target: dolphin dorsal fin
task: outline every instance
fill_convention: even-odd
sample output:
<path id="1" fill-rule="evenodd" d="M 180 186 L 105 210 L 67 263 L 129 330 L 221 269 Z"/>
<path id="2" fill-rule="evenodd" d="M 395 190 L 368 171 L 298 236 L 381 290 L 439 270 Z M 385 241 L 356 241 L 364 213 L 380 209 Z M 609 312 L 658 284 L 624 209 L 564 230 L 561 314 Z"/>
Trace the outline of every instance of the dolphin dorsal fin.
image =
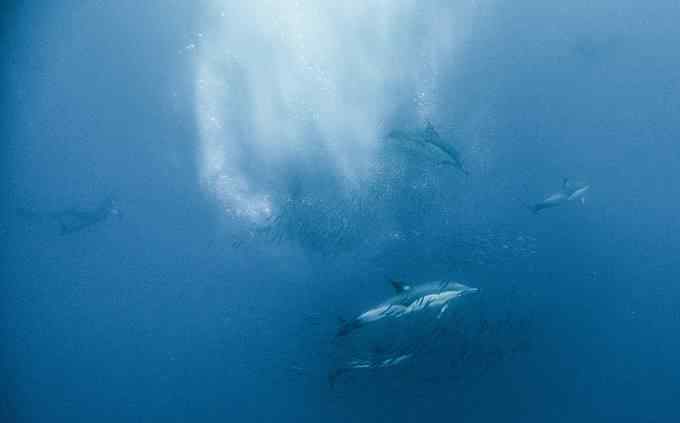
<path id="1" fill-rule="evenodd" d="M 390 280 L 390 282 L 394 289 L 397 294 L 400 294 L 411 289 L 412 288 L 408 285 L 400 281 L 394 280 Z"/>
<path id="2" fill-rule="evenodd" d="M 564 177 L 562 181 L 562 187 L 563 189 L 567 189 L 569 185 L 569 178 Z"/>
<path id="3" fill-rule="evenodd" d="M 427 137 L 429 141 L 431 141 L 439 137 L 439 135 L 435 128 L 429 119 L 427 121 L 426 119 L 425 131 L 426 137 Z"/>

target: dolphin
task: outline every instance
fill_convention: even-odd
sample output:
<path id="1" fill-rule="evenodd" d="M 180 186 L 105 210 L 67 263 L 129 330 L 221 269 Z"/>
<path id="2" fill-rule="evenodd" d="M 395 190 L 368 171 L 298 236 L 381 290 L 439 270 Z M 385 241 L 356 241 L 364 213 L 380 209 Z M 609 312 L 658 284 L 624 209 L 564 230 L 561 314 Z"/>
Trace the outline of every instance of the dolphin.
<path id="1" fill-rule="evenodd" d="M 337 378 L 341 375 L 349 372 L 354 369 L 372 369 L 385 368 L 395 366 L 410 358 L 414 354 L 410 353 L 402 354 L 376 360 L 354 360 L 349 362 L 347 366 L 334 369 L 328 373 L 328 377 L 329 387 L 334 388 Z"/>
<path id="2" fill-rule="evenodd" d="M 537 203 L 527 206 L 527 208 L 535 214 L 544 209 L 560 206 L 568 202 L 577 200 L 584 204 L 585 202 L 585 194 L 590 190 L 590 185 L 586 184 L 575 184 L 570 182 L 568 178 L 564 178 L 563 181 L 562 189 L 559 191 L 549 195 L 543 200 Z"/>
<path id="3" fill-rule="evenodd" d="M 429 309 L 440 309 L 437 318 L 442 316 L 449 306 L 450 301 L 465 295 L 478 292 L 478 288 L 472 288 L 457 282 L 443 281 L 435 281 L 413 287 L 400 281 L 392 280 L 391 284 L 395 291 L 395 295 L 384 302 L 366 311 L 350 321 L 343 321 L 337 333 L 338 337 L 345 336 L 369 323 L 378 321 L 387 318 L 400 318 L 419 311 Z"/>
<path id="4" fill-rule="evenodd" d="M 453 166 L 464 174 L 469 175 L 468 171 L 465 167 L 460 154 L 454 147 L 445 142 L 428 119 L 424 130 L 412 132 L 394 130 L 388 134 L 388 138 L 413 142 L 424 148 L 431 150 L 434 154 L 445 157 L 440 161 L 439 164 Z"/>
<path id="5" fill-rule="evenodd" d="M 58 223 L 61 235 L 66 235 L 74 233 L 95 225 L 106 220 L 111 216 L 122 217 L 122 213 L 112 198 L 107 198 L 94 209 L 83 209 L 73 208 L 52 212 L 42 212 L 24 208 L 18 208 L 17 213 L 20 217 L 33 222 L 54 221 Z"/>
<path id="6" fill-rule="evenodd" d="M 350 321 L 343 321 L 335 338 L 344 337 L 369 324 L 387 319 L 401 319 L 422 311 L 431 310 L 437 312 L 436 321 L 441 318 L 448 308 L 451 301 L 466 295 L 478 292 L 479 288 L 472 288 L 457 282 L 441 281 L 435 281 L 416 286 L 412 286 L 396 280 L 389 281 L 396 292 L 394 296 L 362 313 Z M 343 374 L 355 369 L 375 369 L 391 367 L 398 365 L 412 357 L 422 345 L 416 338 L 417 345 L 413 347 L 392 349 L 376 348 L 370 357 L 350 360 L 344 364 L 331 370 L 328 375 L 329 385 L 333 388 L 338 377 Z M 425 337 L 430 338 L 436 335 L 436 330 Z"/>

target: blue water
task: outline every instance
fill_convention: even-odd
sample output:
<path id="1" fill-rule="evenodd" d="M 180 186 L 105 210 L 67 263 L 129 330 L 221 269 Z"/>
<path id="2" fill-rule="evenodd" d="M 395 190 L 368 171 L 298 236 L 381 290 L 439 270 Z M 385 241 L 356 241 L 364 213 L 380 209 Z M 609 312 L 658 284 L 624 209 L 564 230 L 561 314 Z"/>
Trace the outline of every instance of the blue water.
<path id="1" fill-rule="evenodd" d="M 0 364 L 0 422 L 124 421 L 343 422 L 393 421 L 538 422 L 671 422 L 680 420 L 680 353 L 679 224 L 680 56 L 676 55 L 680 6 L 674 1 L 635 2 L 437 1 L 275 2 L 271 1 L 125 2 L 8 3 L 1 19 L 2 133 Z M 441 320 L 423 319 L 418 336 L 399 332 L 417 355 L 397 366 L 347 372 L 331 387 L 328 377 L 345 347 L 336 336 L 339 318 L 349 319 L 394 294 L 387 280 L 396 278 L 414 284 L 448 279 L 481 289 L 476 297 Z M 421 130 L 428 120 L 464 160 L 469 176 L 423 153 L 421 146 L 386 139 L 391 130 Z M 63 236 L 55 213 L 90 211 L 110 197 L 122 213 Z M 584 205 L 575 200 L 533 215 L 526 207 L 561 189 L 563 178 L 590 184 Z M 381 333 L 370 340 L 364 355 L 379 352 Z"/>

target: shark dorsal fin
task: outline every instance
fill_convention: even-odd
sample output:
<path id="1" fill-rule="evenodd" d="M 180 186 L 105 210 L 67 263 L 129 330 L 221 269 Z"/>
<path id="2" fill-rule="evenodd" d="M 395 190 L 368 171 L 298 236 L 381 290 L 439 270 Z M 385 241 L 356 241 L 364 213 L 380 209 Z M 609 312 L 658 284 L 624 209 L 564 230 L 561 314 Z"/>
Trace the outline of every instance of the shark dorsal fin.
<path id="1" fill-rule="evenodd" d="M 562 181 L 562 187 L 563 189 L 567 189 L 569 185 L 569 178 L 564 177 Z"/>
<path id="2" fill-rule="evenodd" d="M 412 288 L 408 285 L 400 281 L 394 280 L 390 280 L 390 282 L 394 289 L 397 294 L 400 294 L 411 289 Z"/>

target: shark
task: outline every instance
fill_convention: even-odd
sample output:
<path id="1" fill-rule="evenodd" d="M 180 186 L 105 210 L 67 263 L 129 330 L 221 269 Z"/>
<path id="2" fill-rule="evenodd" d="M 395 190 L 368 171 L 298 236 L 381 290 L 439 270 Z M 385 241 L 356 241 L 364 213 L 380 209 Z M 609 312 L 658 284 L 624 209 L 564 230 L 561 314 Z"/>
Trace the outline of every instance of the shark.
<path id="1" fill-rule="evenodd" d="M 564 178 L 561 190 L 549 195 L 543 200 L 537 203 L 526 206 L 529 210 L 536 214 L 542 210 L 563 205 L 571 201 L 580 201 L 583 205 L 585 202 L 585 194 L 591 189 L 589 184 L 572 183 L 568 178 Z"/>
<path id="2" fill-rule="evenodd" d="M 416 144 L 422 148 L 430 151 L 435 156 L 443 158 L 438 163 L 442 165 L 452 166 L 467 176 L 469 173 L 464 164 L 459 151 L 449 144 L 445 142 L 429 120 L 426 123 L 424 130 L 414 131 L 405 131 L 397 130 L 391 131 L 388 135 L 389 139 L 408 141 Z"/>

